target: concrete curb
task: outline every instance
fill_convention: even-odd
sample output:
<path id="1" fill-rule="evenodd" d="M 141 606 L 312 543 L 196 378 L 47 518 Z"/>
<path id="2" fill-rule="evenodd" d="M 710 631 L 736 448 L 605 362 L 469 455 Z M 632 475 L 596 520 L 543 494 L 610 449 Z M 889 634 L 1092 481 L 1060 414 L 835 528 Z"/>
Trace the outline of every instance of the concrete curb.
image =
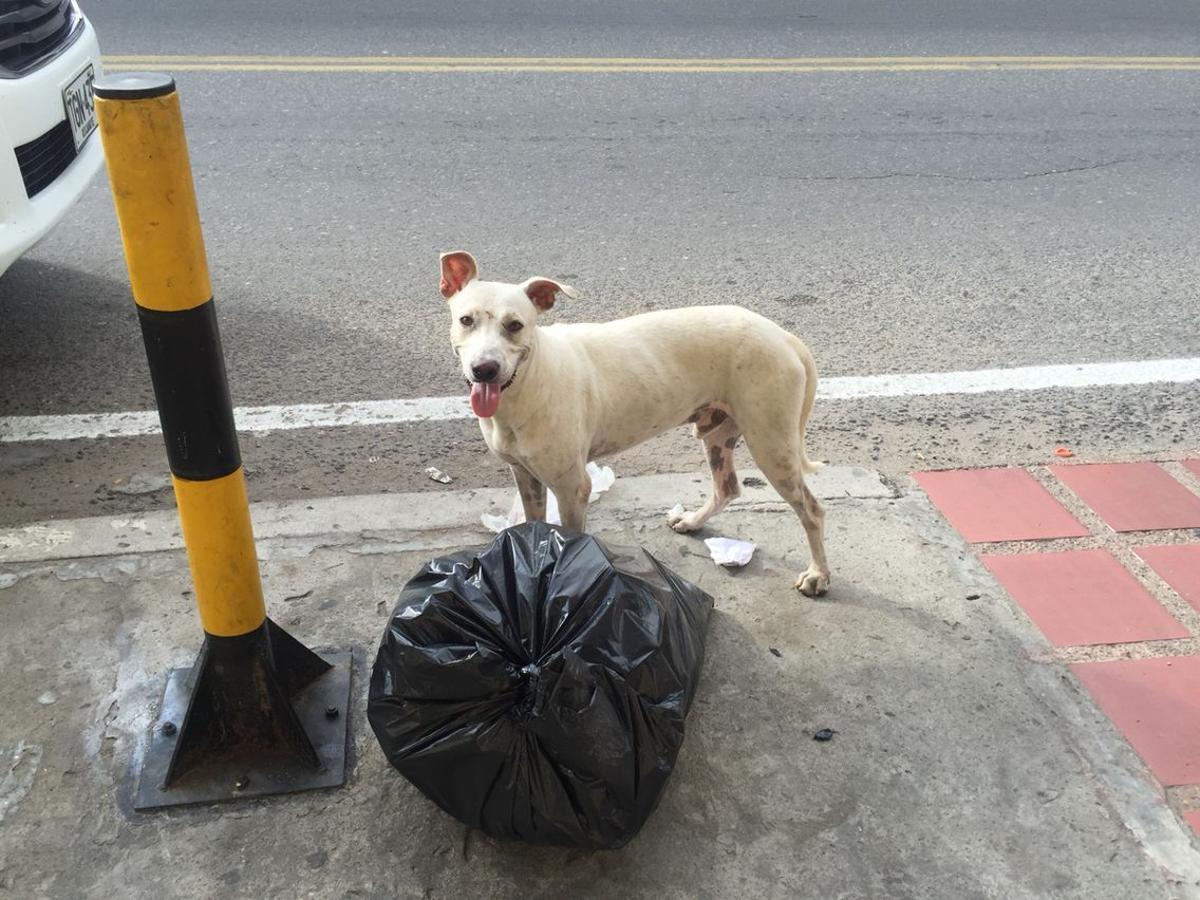
<path id="1" fill-rule="evenodd" d="M 371 532 L 405 533 L 468 527 L 486 534 L 478 518 L 483 512 L 507 513 L 515 495 L 513 487 L 429 493 L 425 492 L 328 497 L 282 502 L 263 502 L 251 504 L 255 535 L 258 541 Z M 0 565 L 169 551 L 183 548 L 177 513 L 173 508 L 139 515 L 47 521 L 0 531 Z M 590 508 L 590 523 L 598 527 L 636 515 L 664 514 L 678 502 L 690 508 L 702 502 L 710 487 L 708 476 L 700 471 L 622 478 Z M 856 467 L 829 467 L 808 478 L 811 489 L 821 500 L 890 498 L 896 495 L 878 473 Z M 788 507 L 765 482 L 763 487 L 747 487 L 733 508 L 787 512 Z M 747 470 L 742 477 L 763 479 L 760 471 Z"/>

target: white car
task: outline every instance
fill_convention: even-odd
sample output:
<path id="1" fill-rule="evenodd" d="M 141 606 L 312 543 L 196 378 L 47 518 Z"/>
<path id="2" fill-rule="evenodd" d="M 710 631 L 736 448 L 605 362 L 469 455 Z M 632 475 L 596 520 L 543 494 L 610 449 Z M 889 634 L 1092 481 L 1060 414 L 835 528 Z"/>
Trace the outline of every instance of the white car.
<path id="1" fill-rule="evenodd" d="M 101 71 L 99 48 L 93 28 L 73 0 L 0 0 L 0 274 L 44 236 L 80 197 L 104 162 L 96 126 L 91 83 Z"/>

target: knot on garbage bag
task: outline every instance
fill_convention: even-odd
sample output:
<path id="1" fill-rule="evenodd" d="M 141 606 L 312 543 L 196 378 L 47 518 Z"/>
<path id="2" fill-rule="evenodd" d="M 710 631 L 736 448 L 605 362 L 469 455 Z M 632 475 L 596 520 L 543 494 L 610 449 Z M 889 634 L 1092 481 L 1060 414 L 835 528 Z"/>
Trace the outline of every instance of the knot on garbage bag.
<path id="1" fill-rule="evenodd" d="M 512 716 L 519 722 L 524 722 L 540 714 L 544 706 L 546 681 L 543 677 L 542 669 L 537 664 L 531 663 L 519 669 L 518 698 L 513 707 Z"/>

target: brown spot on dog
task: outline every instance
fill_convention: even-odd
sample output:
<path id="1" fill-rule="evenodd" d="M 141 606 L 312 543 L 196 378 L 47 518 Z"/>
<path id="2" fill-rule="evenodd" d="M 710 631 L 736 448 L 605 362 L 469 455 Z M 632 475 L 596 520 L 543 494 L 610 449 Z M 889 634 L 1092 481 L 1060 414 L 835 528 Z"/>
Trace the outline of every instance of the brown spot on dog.
<path id="1" fill-rule="evenodd" d="M 705 421 L 697 422 L 696 427 L 699 435 L 702 436 L 709 433 L 717 428 L 729 418 L 728 414 L 718 409 L 710 409 Z"/>
<path id="2" fill-rule="evenodd" d="M 727 449 L 732 450 L 736 447 L 740 439 L 740 435 L 736 435 L 728 439 L 727 439 L 724 445 Z"/>
<path id="3" fill-rule="evenodd" d="M 825 510 L 806 484 L 801 484 L 801 496 L 802 502 L 808 512 L 816 518 L 823 518 Z"/>
<path id="4" fill-rule="evenodd" d="M 708 411 L 709 407 L 701 407 L 696 410 L 687 418 L 686 423 L 691 424 L 695 423 Z"/>
<path id="5" fill-rule="evenodd" d="M 711 446 L 709 449 L 709 461 L 710 467 L 714 470 L 720 470 L 726 468 L 725 451 L 721 446 Z"/>
<path id="6" fill-rule="evenodd" d="M 723 492 L 726 497 L 734 497 L 740 495 L 740 489 L 736 473 L 732 471 L 726 478 L 723 487 Z"/>

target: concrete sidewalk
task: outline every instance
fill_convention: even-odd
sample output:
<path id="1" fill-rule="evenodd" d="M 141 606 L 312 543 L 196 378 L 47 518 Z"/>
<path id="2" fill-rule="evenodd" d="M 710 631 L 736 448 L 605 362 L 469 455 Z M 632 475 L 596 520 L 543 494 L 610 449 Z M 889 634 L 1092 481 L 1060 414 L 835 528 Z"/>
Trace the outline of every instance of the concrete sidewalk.
<path id="1" fill-rule="evenodd" d="M 691 502 L 707 486 L 699 474 L 623 479 L 592 508 L 593 531 L 605 541 L 641 545 L 716 597 L 705 671 L 676 771 L 659 808 L 640 835 L 619 852 L 591 853 L 497 843 L 467 830 L 434 807 L 387 766 L 363 717 L 367 675 L 385 619 L 403 582 L 434 552 L 488 541 L 478 514 L 508 508 L 510 490 L 324 499 L 254 508 L 270 614 L 309 645 L 355 649 L 352 773 L 344 789 L 155 814 L 130 811 L 134 772 L 170 666 L 190 664 L 200 636 L 174 514 L 55 522 L 0 532 L 0 897 L 190 896 L 613 897 L 1187 897 L 1200 895 L 1200 852 L 1138 759 L 955 533 L 917 492 L 892 488 L 868 471 L 835 469 L 820 473 L 813 487 L 826 499 L 834 587 L 826 600 L 805 600 L 790 585 L 808 559 L 799 524 L 768 489 L 751 489 L 706 532 L 754 540 L 760 548 L 749 568 L 732 574 L 713 565 L 699 539 L 670 532 L 663 515 L 676 501 Z M 811 740 L 820 727 L 837 730 L 831 743 Z"/>

